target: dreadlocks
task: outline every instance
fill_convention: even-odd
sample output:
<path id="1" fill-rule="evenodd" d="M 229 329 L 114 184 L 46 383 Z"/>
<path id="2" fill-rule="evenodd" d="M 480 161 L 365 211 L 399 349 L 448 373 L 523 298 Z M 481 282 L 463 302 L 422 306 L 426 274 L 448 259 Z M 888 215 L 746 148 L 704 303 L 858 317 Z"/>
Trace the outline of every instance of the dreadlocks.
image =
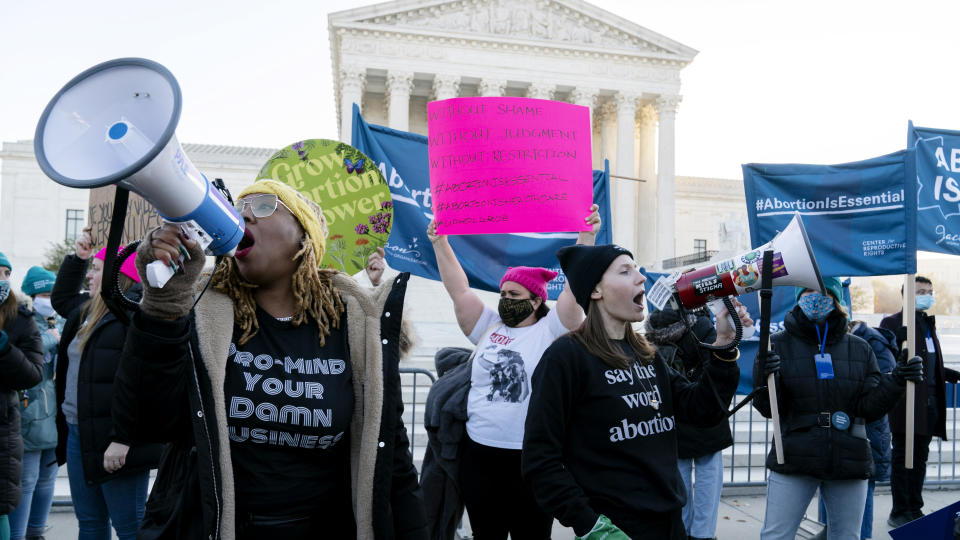
<path id="1" fill-rule="evenodd" d="M 317 321 L 320 345 L 323 346 L 331 328 L 339 328 L 341 315 L 344 310 L 343 302 L 332 282 L 332 277 L 337 271 L 318 268 L 318 262 L 315 256 L 313 242 L 306 238 L 301 242 L 301 248 L 293 259 L 301 262 L 290 280 L 295 297 L 296 309 L 291 322 L 295 327 L 308 322 L 308 316 Z M 215 290 L 225 294 L 234 300 L 234 312 L 235 324 L 243 331 L 238 344 L 243 345 L 257 333 L 259 329 L 255 314 L 256 306 L 253 293 L 257 286 L 244 280 L 238 270 L 235 259 L 231 257 L 223 260 L 215 270 L 212 283 Z"/>

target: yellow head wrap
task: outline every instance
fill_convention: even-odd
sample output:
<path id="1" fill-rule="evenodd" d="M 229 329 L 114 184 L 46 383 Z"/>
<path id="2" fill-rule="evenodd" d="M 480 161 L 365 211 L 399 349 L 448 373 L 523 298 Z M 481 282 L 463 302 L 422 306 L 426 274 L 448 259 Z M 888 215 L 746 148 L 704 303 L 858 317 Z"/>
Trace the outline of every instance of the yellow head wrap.
<path id="1" fill-rule="evenodd" d="M 276 195 L 287 207 L 298 221 L 313 244 L 316 260 L 319 265 L 325 251 L 325 244 L 327 233 L 326 221 L 319 205 L 308 198 L 293 188 L 274 180 L 262 179 L 248 186 L 239 193 L 238 198 L 257 193 L 268 193 Z"/>

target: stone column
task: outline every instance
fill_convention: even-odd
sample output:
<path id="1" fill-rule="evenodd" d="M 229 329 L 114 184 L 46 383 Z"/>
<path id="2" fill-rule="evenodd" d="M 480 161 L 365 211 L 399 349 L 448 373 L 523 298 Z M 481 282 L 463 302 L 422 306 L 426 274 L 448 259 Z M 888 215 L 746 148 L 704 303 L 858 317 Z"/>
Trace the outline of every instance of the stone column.
<path id="1" fill-rule="evenodd" d="M 490 79 L 482 79 L 478 87 L 478 91 L 481 97 L 499 97 L 503 95 L 506 85 L 506 80 Z"/>
<path id="2" fill-rule="evenodd" d="M 656 102 L 659 118 L 658 187 L 657 195 L 658 205 L 658 234 L 657 249 L 658 263 L 676 256 L 675 249 L 675 119 L 681 96 L 661 96 Z"/>
<path id="3" fill-rule="evenodd" d="M 413 88 L 413 73 L 409 72 L 395 71 L 390 71 L 387 76 L 386 85 L 386 99 L 388 111 L 388 126 L 393 129 L 404 131 L 409 131 L 409 106 L 410 94 Z"/>
<path id="4" fill-rule="evenodd" d="M 593 158 L 593 167 L 596 169 L 602 169 L 603 165 L 599 150 L 597 143 L 597 139 L 594 135 L 594 118 L 595 114 L 594 109 L 596 105 L 599 89 L 595 88 L 578 88 L 573 89 L 570 95 L 571 102 L 578 105 L 587 107 L 590 112 L 590 124 L 589 131 L 585 136 L 591 136 L 591 151 Z"/>
<path id="5" fill-rule="evenodd" d="M 601 142 L 600 146 L 601 158 L 610 160 L 611 171 L 616 171 L 616 147 L 617 125 L 616 127 L 617 108 L 616 103 L 607 101 L 598 107 L 598 112 L 597 119 L 600 128 Z"/>
<path id="6" fill-rule="evenodd" d="M 530 84 L 526 93 L 526 97 L 531 98 L 551 100 L 553 97 L 555 90 L 555 85 L 553 84 L 542 82 L 535 82 Z"/>
<path id="7" fill-rule="evenodd" d="M 637 189 L 637 181 L 617 178 L 610 181 L 614 186 L 613 221 L 615 242 L 636 253 L 636 221 L 637 207 L 636 203 Z M 634 161 L 634 137 L 637 95 L 620 92 L 614 98 L 617 110 L 617 146 L 615 174 L 624 177 L 635 178 Z"/>
<path id="8" fill-rule="evenodd" d="M 438 74 L 434 76 L 433 87 L 433 100 L 443 100 L 458 97 L 461 77 L 457 75 L 443 74 Z"/>
<path id="9" fill-rule="evenodd" d="M 340 137 L 341 141 L 349 144 L 352 139 L 352 124 L 353 114 L 352 107 L 354 103 L 362 107 L 362 101 L 366 72 L 365 68 L 358 66 L 342 66 L 339 71 L 340 97 Z"/>
<path id="10" fill-rule="evenodd" d="M 638 184 L 637 227 L 638 249 L 635 256 L 640 263 L 648 266 L 653 264 L 657 257 L 657 187 L 655 145 L 657 115 L 656 108 L 648 103 L 638 108 L 637 119 L 638 123 L 636 148 L 637 154 L 636 162 L 639 178 L 646 181 Z"/>

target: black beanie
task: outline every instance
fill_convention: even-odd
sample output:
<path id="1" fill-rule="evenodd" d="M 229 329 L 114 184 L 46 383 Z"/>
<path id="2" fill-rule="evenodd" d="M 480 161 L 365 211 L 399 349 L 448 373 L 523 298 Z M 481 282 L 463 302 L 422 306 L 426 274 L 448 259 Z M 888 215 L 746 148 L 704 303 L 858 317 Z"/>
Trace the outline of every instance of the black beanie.
<path id="1" fill-rule="evenodd" d="M 564 247 L 555 253 L 577 303 L 587 312 L 592 291 L 612 262 L 621 255 L 627 255 L 633 260 L 633 254 L 624 248 L 614 244 L 593 246 L 575 245 Z"/>

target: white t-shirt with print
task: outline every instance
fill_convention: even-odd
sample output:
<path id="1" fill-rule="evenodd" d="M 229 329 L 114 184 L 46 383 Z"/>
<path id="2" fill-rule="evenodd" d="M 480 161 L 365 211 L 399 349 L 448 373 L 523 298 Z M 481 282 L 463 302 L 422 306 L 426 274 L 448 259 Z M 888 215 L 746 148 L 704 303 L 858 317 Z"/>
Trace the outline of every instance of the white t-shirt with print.
<path id="1" fill-rule="evenodd" d="M 482 445 L 507 449 L 522 449 L 525 422 L 531 390 L 531 377 L 544 351 L 558 337 L 568 332 L 560 321 L 556 309 L 551 309 L 547 315 L 532 325 L 520 328 L 512 328 L 503 324 L 497 312 L 485 306 L 482 314 L 468 338 L 478 347 L 472 364 L 471 385 L 468 397 L 466 431 L 472 440 Z M 492 331 L 484 339 L 484 334 L 492 327 Z"/>

